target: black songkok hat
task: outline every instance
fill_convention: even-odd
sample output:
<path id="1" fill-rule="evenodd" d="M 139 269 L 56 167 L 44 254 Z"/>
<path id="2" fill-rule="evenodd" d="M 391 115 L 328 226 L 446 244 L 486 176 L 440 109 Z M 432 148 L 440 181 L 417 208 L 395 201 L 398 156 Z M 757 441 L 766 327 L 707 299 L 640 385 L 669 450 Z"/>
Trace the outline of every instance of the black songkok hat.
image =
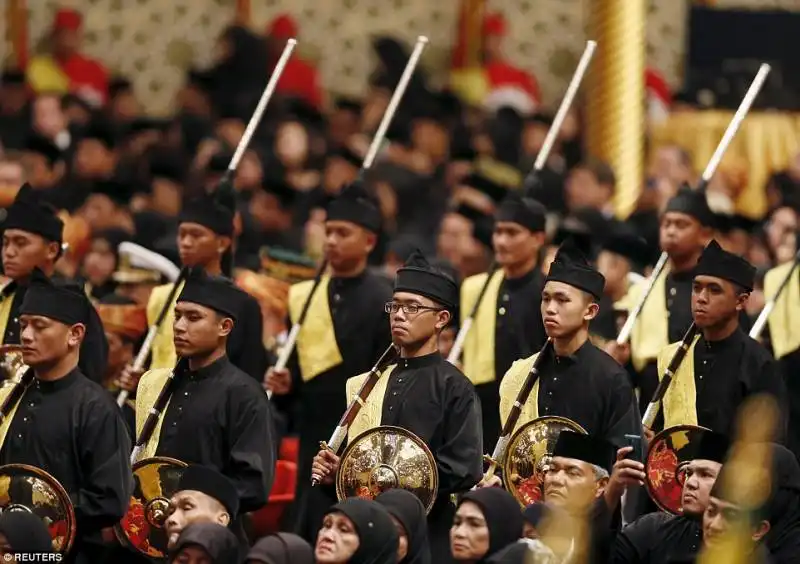
<path id="1" fill-rule="evenodd" d="M 51 166 L 60 161 L 64 158 L 62 151 L 53 143 L 48 139 L 42 136 L 34 134 L 28 138 L 25 148 L 25 152 L 33 153 L 41 155 L 45 157 L 50 165 Z"/>
<path id="2" fill-rule="evenodd" d="M 223 236 L 232 236 L 234 232 L 234 213 L 230 208 L 221 204 L 214 195 L 206 194 L 186 203 L 181 211 L 178 220 L 179 223 L 196 223 L 208 228 L 218 235 Z"/>
<path id="3" fill-rule="evenodd" d="M 430 264 L 418 248 L 412 254 L 403 266 L 397 272 L 394 285 L 394 292 L 407 292 L 427 297 L 452 311 L 458 307 L 459 299 L 459 288 L 455 281 L 448 275 Z"/>
<path id="4" fill-rule="evenodd" d="M 547 210 L 541 203 L 531 198 L 523 197 L 517 193 L 510 193 L 501 203 L 496 213 L 495 217 L 496 221 L 504 221 L 516 223 L 528 229 L 533 232 L 541 232 L 545 230 Z"/>
<path id="5" fill-rule="evenodd" d="M 272 194 L 279 202 L 282 209 L 290 209 L 296 200 L 298 192 L 291 187 L 282 177 L 276 176 L 272 177 L 265 175 L 262 183 L 262 187 L 266 193 Z"/>
<path id="6" fill-rule="evenodd" d="M 632 263 L 636 265 L 643 266 L 649 262 L 652 253 L 646 240 L 637 233 L 635 229 L 625 222 L 615 221 L 610 224 L 609 233 L 602 243 L 602 249 L 626 258 Z"/>
<path id="7" fill-rule="evenodd" d="M 560 247 L 551 265 L 545 282 L 553 281 L 562 282 L 589 293 L 596 299 L 600 299 L 603 294 L 605 283 L 605 277 L 591 265 L 583 254 L 572 240 L 568 239 Z"/>
<path id="8" fill-rule="evenodd" d="M 707 460 L 724 463 L 731 445 L 729 438 L 722 434 L 711 431 L 702 431 L 701 435 L 695 442 L 695 444 L 689 446 L 688 460 Z"/>
<path id="9" fill-rule="evenodd" d="M 232 519 L 238 515 L 239 507 L 239 497 L 233 482 L 224 475 L 209 467 L 200 465 L 189 465 L 183 472 L 179 481 L 177 491 L 193 490 L 201 492 L 219 501 L 226 509 Z"/>
<path id="10" fill-rule="evenodd" d="M 553 451 L 553 457 L 562 457 L 580 460 L 604 469 L 611 474 L 616 457 L 616 447 L 608 441 L 587 435 L 570 431 L 562 431 L 559 435 Z"/>
<path id="11" fill-rule="evenodd" d="M 364 189 L 361 181 L 357 180 L 351 184 L 344 187 L 340 195 L 329 203 L 327 210 L 327 221 L 347 221 L 360 226 L 374 233 L 379 233 L 381 225 L 381 215 L 379 209 Z"/>
<path id="12" fill-rule="evenodd" d="M 462 203 L 452 209 L 452 213 L 460 215 L 468 220 L 472 223 L 472 236 L 485 247 L 491 250 L 493 247 L 492 239 L 494 227 L 494 218 L 480 210 L 466 203 Z"/>
<path id="13" fill-rule="evenodd" d="M 756 268 L 743 258 L 739 256 L 726 251 L 720 246 L 716 240 L 712 239 L 702 253 L 695 268 L 694 275 L 706 275 L 723 279 L 738 285 L 749 291 L 753 289 L 756 273 Z"/>
<path id="14" fill-rule="evenodd" d="M 715 227 L 716 216 L 709 207 L 705 191 L 703 190 L 694 190 L 687 186 L 683 186 L 668 202 L 664 212 L 676 212 L 688 215 L 696 219 L 702 225 L 708 227 Z"/>
<path id="15" fill-rule="evenodd" d="M 31 277 L 31 283 L 26 293 L 20 308 L 20 314 L 43 316 L 71 326 L 79 323 L 86 324 L 89 319 L 91 305 L 80 286 L 72 284 L 55 284 L 41 270 L 35 269 Z"/>
<path id="16" fill-rule="evenodd" d="M 7 210 L 6 218 L 2 226 L 3 230 L 12 229 L 17 229 L 42 236 L 45 240 L 61 243 L 64 225 L 62 220 L 57 215 L 56 209 L 40 199 L 39 193 L 26 183 L 19 190 L 14 201 Z"/>
<path id="17" fill-rule="evenodd" d="M 201 268 L 195 268 L 191 272 L 177 301 L 189 302 L 210 308 L 236 321 L 244 303 L 244 293 L 230 280 L 220 276 L 209 276 Z"/>

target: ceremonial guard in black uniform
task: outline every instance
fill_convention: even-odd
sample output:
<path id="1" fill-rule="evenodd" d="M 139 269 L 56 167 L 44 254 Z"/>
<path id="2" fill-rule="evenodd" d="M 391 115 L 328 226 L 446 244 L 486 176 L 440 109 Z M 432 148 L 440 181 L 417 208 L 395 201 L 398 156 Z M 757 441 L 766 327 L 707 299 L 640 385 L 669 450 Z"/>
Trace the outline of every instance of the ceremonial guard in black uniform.
<path id="1" fill-rule="evenodd" d="M 309 487 L 312 459 L 319 449 L 319 442 L 327 438 L 346 408 L 344 389 L 347 379 L 368 370 L 390 342 L 389 323 L 383 306 L 391 298 L 391 281 L 367 269 L 367 259 L 376 244 L 381 222 L 380 211 L 359 185 L 355 184 L 345 188 L 339 197 L 331 202 L 327 209 L 325 250 L 330 272 L 324 273 L 310 300 L 309 309 L 286 370 L 269 370 L 266 386 L 273 392 L 273 403 L 284 411 L 294 411 L 300 443 L 299 450 L 297 488 L 292 519 L 297 533 L 313 543 L 322 516 L 306 517 L 304 507 L 328 503 L 313 500 L 320 493 Z M 289 296 L 289 310 L 292 323 L 296 323 L 314 285 L 313 280 L 292 285 Z"/>
<path id="2" fill-rule="evenodd" d="M 129 457 L 131 441 L 121 414 L 114 401 L 102 387 L 85 376 L 79 367 L 79 353 L 89 317 L 94 311 L 82 288 L 75 286 L 57 286 L 38 270 L 32 276 L 19 311 L 23 360 L 30 368 L 19 384 L 3 388 L 0 392 L 2 402 L 20 386 L 25 386 L 21 398 L 8 409 L 0 429 L 0 463 L 5 464 L 27 464 L 41 469 L 55 477 L 67 492 L 74 506 L 78 536 L 67 561 L 92 564 L 100 560 L 106 549 L 102 545 L 101 530 L 111 527 L 121 519 L 127 508 L 133 486 Z"/>
<path id="3" fill-rule="evenodd" d="M 684 359 L 676 371 L 661 403 L 662 407 L 653 430 L 680 425 L 698 425 L 731 436 L 739 407 L 750 396 L 761 393 L 771 394 L 779 405 L 785 405 L 785 388 L 778 365 L 765 348 L 745 333 L 740 326 L 740 313 L 744 308 L 755 281 L 755 268 L 744 259 L 722 249 L 713 239 L 703 252 L 695 268 L 691 297 L 691 313 L 699 334 L 693 339 Z M 668 345 L 658 356 L 659 376 L 663 375 L 681 343 Z M 781 424 L 778 435 L 783 436 L 786 428 Z"/>
<path id="4" fill-rule="evenodd" d="M 436 461 L 438 472 L 438 496 L 428 516 L 432 561 L 443 561 L 449 558 L 449 532 L 455 511 L 450 495 L 466 492 L 479 481 L 482 473 L 482 439 L 479 403 L 472 385 L 459 369 L 444 359 L 438 351 L 438 333 L 446 326 L 452 311 L 457 308 L 458 288 L 452 278 L 429 265 L 417 250 L 397 273 L 392 300 L 385 305 L 390 315 L 393 343 L 399 348 L 400 360 L 385 369 L 347 433 L 349 441 L 369 429 L 386 425 L 400 427 L 414 433 L 428 445 Z M 329 450 L 321 450 L 314 460 L 313 474 L 322 479 L 323 484 L 331 484 L 339 464 L 339 458 Z M 347 383 L 347 398 L 352 401 L 367 375 L 352 377 Z M 328 505 L 335 500 L 333 489 L 324 485 L 318 490 L 327 490 Z M 316 510 L 325 513 L 326 506 L 321 506 Z"/>
<path id="5" fill-rule="evenodd" d="M 541 416 L 559 416 L 568 418 L 579 424 L 591 435 L 619 445 L 623 443 L 625 434 L 640 435 L 641 423 L 629 377 L 623 367 L 607 354 L 589 341 L 589 324 L 597 315 L 604 286 L 604 277 L 592 267 L 570 240 L 561 246 L 552 264 L 544 286 L 541 309 L 545 330 L 553 342 L 553 350 L 539 367 L 539 376 L 517 422 L 517 427 Z M 500 387 L 500 418 L 505 421 L 532 366 L 539 353 L 514 363 L 506 374 Z"/>
<path id="6" fill-rule="evenodd" d="M 461 317 L 470 315 L 484 286 L 485 291 L 464 344 L 462 365 L 465 374 L 476 387 L 482 410 L 484 444 L 493 444 L 500 435 L 501 423 L 498 414 L 499 387 L 502 376 L 516 360 L 530 356 L 541 348 L 546 338 L 540 314 L 541 292 L 544 280 L 539 265 L 539 253 L 544 244 L 546 215 L 544 206 L 532 199 L 510 194 L 504 198 L 496 214 L 492 241 L 498 268 L 492 272 L 472 276 L 463 281 L 461 292 Z"/>
<path id="7" fill-rule="evenodd" d="M 19 324 L 20 308 L 25 296 L 31 274 L 37 267 L 49 276 L 53 274 L 55 263 L 61 255 L 62 235 L 64 225 L 54 209 L 42 201 L 39 193 L 26 184 L 21 187 L 14 202 L 7 210 L 7 215 L 2 225 L 3 233 L 3 248 L 2 253 L 4 274 L 12 280 L 0 290 L 0 328 L 3 344 L 17 344 L 21 341 Z M 108 347 L 101 321 L 92 308 L 85 322 L 85 334 L 82 341 L 79 362 L 80 369 L 88 378 L 101 383 L 106 368 Z"/>
<path id="8" fill-rule="evenodd" d="M 226 354 L 227 341 L 236 323 L 243 293 L 226 278 L 209 276 L 199 269 L 191 273 L 176 303 L 174 330 L 175 349 L 181 360 L 174 369 L 155 369 L 144 374 L 137 389 L 136 412 L 137 437 L 141 432 L 148 415 L 171 372 L 176 370 L 171 398 L 150 439 L 145 445 L 139 459 L 161 456 L 210 467 L 231 479 L 237 488 L 242 513 L 256 511 L 266 504 L 273 480 L 276 455 L 270 404 L 261 386 L 231 362 Z"/>

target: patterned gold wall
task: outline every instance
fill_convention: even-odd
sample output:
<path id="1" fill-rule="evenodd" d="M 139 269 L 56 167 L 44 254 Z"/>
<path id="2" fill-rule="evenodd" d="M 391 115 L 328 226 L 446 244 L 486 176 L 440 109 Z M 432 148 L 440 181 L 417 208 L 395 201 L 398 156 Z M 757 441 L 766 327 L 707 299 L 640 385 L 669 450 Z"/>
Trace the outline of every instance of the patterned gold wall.
<path id="1" fill-rule="evenodd" d="M 169 111 L 187 66 L 208 64 L 214 40 L 233 17 L 236 0 L 29 0 L 31 39 L 38 42 L 47 32 L 56 5 L 70 5 L 85 14 L 85 51 L 105 62 L 111 70 L 133 77 L 140 98 L 150 112 L 157 114 Z M 433 71 L 446 68 L 458 13 L 459 0 L 252 0 L 253 24 L 259 30 L 275 15 L 286 12 L 295 16 L 300 23 L 299 51 L 318 62 L 325 87 L 332 92 L 356 95 L 362 92 L 373 62 L 369 47 L 369 37 L 382 33 L 391 34 L 411 42 L 419 34 L 426 34 L 432 39 L 422 63 Z M 585 31 L 590 0 L 489 0 L 490 9 L 504 13 L 509 21 L 510 33 L 506 52 L 512 61 L 533 71 L 539 80 L 547 104 L 560 98 L 586 40 Z M 690 0 L 650 0 L 648 23 L 648 62 L 662 71 L 672 84 L 680 82 L 686 15 Z M 798 0 L 716 0 L 719 6 L 739 7 L 743 5 L 798 9 Z"/>

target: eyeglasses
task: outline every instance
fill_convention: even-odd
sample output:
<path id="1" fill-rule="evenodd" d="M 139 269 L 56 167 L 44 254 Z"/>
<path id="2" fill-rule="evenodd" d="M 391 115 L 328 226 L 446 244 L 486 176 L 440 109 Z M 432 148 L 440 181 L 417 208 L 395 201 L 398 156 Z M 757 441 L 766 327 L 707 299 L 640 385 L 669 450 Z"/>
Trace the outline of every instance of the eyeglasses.
<path id="1" fill-rule="evenodd" d="M 415 304 L 402 304 L 394 302 L 387 302 L 384 307 L 385 312 L 389 314 L 397 313 L 401 309 L 405 315 L 413 315 L 417 314 L 421 311 L 443 311 L 443 308 L 432 307 Z"/>

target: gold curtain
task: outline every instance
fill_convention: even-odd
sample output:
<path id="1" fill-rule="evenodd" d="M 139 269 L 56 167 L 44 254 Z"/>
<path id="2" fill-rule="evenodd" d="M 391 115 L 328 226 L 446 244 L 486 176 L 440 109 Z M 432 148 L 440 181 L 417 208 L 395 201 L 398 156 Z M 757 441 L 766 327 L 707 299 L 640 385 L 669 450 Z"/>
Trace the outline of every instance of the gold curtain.
<path id="1" fill-rule="evenodd" d="M 587 134 L 589 154 L 607 162 L 613 167 L 616 177 L 614 208 L 619 217 L 626 217 L 633 211 L 639 195 L 643 177 L 643 150 L 645 135 L 645 90 L 644 81 L 646 45 L 645 34 L 647 6 L 645 0 L 592 0 L 591 5 L 591 38 L 598 42 L 598 52 L 590 70 L 590 87 L 588 91 Z"/>

